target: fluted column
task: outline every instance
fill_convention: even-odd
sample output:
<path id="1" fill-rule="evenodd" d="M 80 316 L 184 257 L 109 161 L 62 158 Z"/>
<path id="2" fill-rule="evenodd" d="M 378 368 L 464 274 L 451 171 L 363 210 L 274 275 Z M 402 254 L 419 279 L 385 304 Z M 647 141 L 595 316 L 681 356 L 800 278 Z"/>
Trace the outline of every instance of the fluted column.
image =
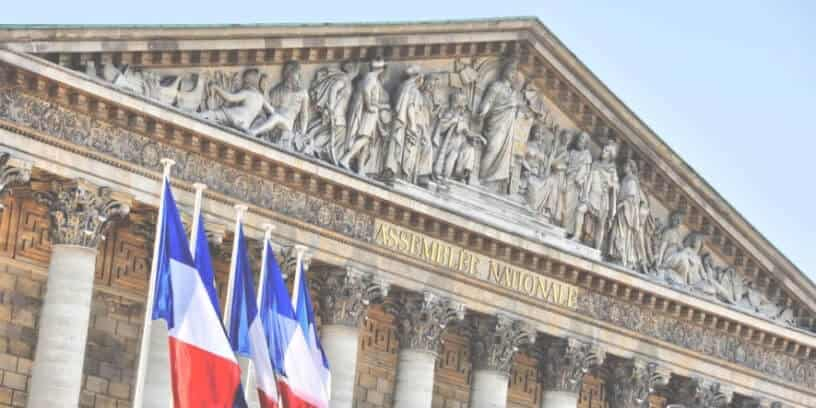
<path id="1" fill-rule="evenodd" d="M 666 386 L 670 378 L 671 374 L 666 368 L 654 363 L 637 358 L 632 360 L 620 360 L 611 367 L 612 376 L 608 380 L 607 390 L 611 392 L 610 399 L 612 406 L 622 408 L 649 408 L 649 396 L 655 393 L 657 388 Z"/>
<path id="2" fill-rule="evenodd" d="M 572 338 L 567 339 L 557 339 L 546 345 L 541 359 L 542 367 L 541 366 L 543 389 L 540 408 L 576 408 L 579 398 L 583 377 L 589 370 L 602 364 L 605 357 L 605 352 L 596 345 Z"/>
<path id="3" fill-rule="evenodd" d="M 369 305 L 376 302 L 381 302 L 388 292 L 388 284 L 374 278 L 373 274 L 365 272 L 354 266 L 349 265 L 345 267 L 326 267 L 316 269 L 314 276 L 320 279 L 318 300 L 322 317 L 321 341 L 331 367 L 332 375 L 330 408 L 351 408 L 353 404 L 359 337 L 359 327 L 366 315 Z"/>
<path id="4" fill-rule="evenodd" d="M 388 310 L 394 315 L 399 341 L 398 361 L 393 408 L 430 408 L 432 403 L 435 365 L 439 345 L 445 328 L 451 323 L 464 318 L 464 305 L 426 291 L 421 293 L 400 292 L 388 305 Z"/>
<path id="5" fill-rule="evenodd" d="M 670 392 L 669 404 L 666 407 L 685 408 L 726 408 L 731 403 L 733 396 L 733 391 L 730 387 L 708 379 L 700 377 L 686 379 L 685 381 L 678 381 Z"/>
<path id="6" fill-rule="evenodd" d="M 470 403 L 470 408 L 502 408 L 506 406 L 509 383 L 510 370 L 512 366 L 513 358 L 521 345 L 532 343 L 535 339 L 535 331 L 523 321 L 514 319 L 506 315 L 501 314 L 497 316 L 472 316 L 470 320 L 471 352 L 473 367 L 473 374 Z"/>
<path id="7" fill-rule="evenodd" d="M 104 233 L 114 220 L 125 216 L 129 213 L 131 197 L 115 193 L 107 187 L 97 187 L 83 180 L 32 183 L 36 199 L 48 206 L 50 218 L 50 235 L 53 246 L 48 272 L 47 285 L 42 307 L 29 396 L 28 407 L 77 407 L 82 384 L 84 356 L 92 301 L 97 249 L 99 242 L 104 239 Z"/>
<path id="8" fill-rule="evenodd" d="M 30 181 L 31 167 L 30 163 L 20 161 L 12 158 L 10 154 L 6 152 L 2 152 L 0 155 L 0 200 L 9 192 L 9 187 L 20 184 L 24 184 Z M 3 210 L 3 205 L 0 201 L 0 212 Z"/>

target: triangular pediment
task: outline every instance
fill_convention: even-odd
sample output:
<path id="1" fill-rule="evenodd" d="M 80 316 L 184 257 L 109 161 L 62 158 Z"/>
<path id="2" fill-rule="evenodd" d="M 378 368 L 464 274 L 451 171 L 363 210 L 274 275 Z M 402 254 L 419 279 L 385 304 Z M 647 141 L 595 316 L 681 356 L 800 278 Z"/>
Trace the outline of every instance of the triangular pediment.
<path id="1" fill-rule="evenodd" d="M 144 98 L 153 106 L 253 140 L 260 140 L 326 165 L 438 208 L 589 260 L 607 264 L 636 276 L 786 326 L 811 330 L 816 302 L 816 287 L 618 99 L 535 18 L 412 24 L 92 28 L 11 28 L 0 31 L 0 40 L 9 50 L 2 61 L 7 65 L 24 54 L 59 65 L 122 94 Z"/>

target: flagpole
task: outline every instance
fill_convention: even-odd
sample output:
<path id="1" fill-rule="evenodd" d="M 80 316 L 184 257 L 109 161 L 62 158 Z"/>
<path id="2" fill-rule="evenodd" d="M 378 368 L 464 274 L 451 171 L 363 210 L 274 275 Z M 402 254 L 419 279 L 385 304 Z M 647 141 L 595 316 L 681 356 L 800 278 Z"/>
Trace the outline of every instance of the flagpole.
<path id="1" fill-rule="evenodd" d="M 299 288 L 302 272 L 302 260 L 304 255 L 307 250 L 307 247 L 303 245 L 295 245 L 296 257 L 296 268 L 291 298 L 292 302 L 293 309 L 297 312 L 297 305 L 299 292 Z"/>
<path id="2" fill-rule="evenodd" d="M 206 185 L 202 183 L 194 183 L 193 186 L 195 190 L 195 198 L 191 232 L 190 237 L 190 253 L 195 257 L 197 246 L 197 238 L 199 225 L 198 220 L 201 213 L 201 208 L 203 196 L 203 191 L 207 189 Z"/>
<path id="3" fill-rule="evenodd" d="M 271 240 L 271 236 L 272 232 L 275 228 L 275 226 L 267 222 L 263 227 L 265 231 L 263 243 L 261 268 L 258 287 L 256 297 L 256 301 L 258 308 L 258 313 L 260 318 L 260 311 L 264 287 L 267 274 L 266 267 L 268 252 L 268 244 Z M 251 358 L 247 364 L 247 380 L 244 386 L 245 387 L 244 391 L 245 395 L 251 395 L 254 391 L 256 387 L 256 381 L 254 377 L 253 364 Z M 277 389 L 277 382 L 275 382 L 276 391 Z"/>
<path id="4" fill-rule="evenodd" d="M 234 293 L 234 284 L 236 269 L 238 245 L 238 232 L 242 222 L 243 217 L 248 208 L 246 205 L 240 204 L 236 204 L 234 207 L 236 212 L 235 235 L 233 241 L 233 245 L 230 264 L 230 269 L 227 286 L 226 301 L 224 311 L 224 319 L 223 319 L 225 327 L 229 327 L 231 314 L 231 305 Z"/>
<path id="5" fill-rule="evenodd" d="M 148 286 L 148 291 L 145 306 L 145 311 L 140 348 L 137 376 L 134 393 L 134 402 L 133 406 L 140 408 L 143 406 L 144 394 L 144 388 L 147 371 L 147 364 L 150 347 L 150 341 L 152 326 L 153 303 L 155 292 L 156 271 L 158 266 L 160 236 L 164 221 L 163 216 L 165 192 L 170 177 L 171 169 L 176 162 L 169 158 L 162 158 L 160 162 L 163 166 L 163 171 L 159 205 L 158 210 L 154 240 L 153 254 Z"/>

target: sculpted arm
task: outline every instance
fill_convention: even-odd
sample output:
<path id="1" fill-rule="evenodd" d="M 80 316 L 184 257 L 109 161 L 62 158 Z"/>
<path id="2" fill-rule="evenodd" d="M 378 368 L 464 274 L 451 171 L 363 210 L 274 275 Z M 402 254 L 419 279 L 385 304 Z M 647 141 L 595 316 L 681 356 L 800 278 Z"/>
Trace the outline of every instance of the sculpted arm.
<path id="1" fill-rule="evenodd" d="M 495 84 L 491 84 L 488 88 L 481 102 L 478 113 L 479 116 L 483 116 L 491 109 L 493 104 L 496 97 L 497 90 L 496 89 Z"/>
<path id="2" fill-rule="evenodd" d="M 233 93 L 229 93 L 223 90 L 221 87 L 216 86 L 212 89 L 214 89 L 216 93 L 226 101 L 230 103 L 238 103 L 243 102 L 246 98 L 243 92 Z"/>

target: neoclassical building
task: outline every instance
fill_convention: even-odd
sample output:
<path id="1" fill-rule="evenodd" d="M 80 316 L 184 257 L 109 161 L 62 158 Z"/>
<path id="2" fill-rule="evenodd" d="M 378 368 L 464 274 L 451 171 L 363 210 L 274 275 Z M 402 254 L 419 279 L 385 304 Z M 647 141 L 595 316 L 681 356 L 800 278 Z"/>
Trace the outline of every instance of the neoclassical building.
<path id="1" fill-rule="evenodd" d="M 287 270 L 296 246 L 305 246 L 322 339 L 333 370 L 332 407 L 459 408 L 816 407 L 816 286 L 633 113 L 538 20 L 525 18 L 397 24 L 93 27 L 14 26 L 0 29 L 0 406 L 132 407 L 164 158 L 172 160 L 171 179 L 181 208 L 191 214 L 196 183 L 206 184 L 203 204 L 223 303 L 237 205 L 247 205 L 246 228 L 258 264 L 264 224 L 271 223 L 277 256 Z M 150 357 L 144 407 L 166 407 L 170 385 L 157 360 Z"/>

